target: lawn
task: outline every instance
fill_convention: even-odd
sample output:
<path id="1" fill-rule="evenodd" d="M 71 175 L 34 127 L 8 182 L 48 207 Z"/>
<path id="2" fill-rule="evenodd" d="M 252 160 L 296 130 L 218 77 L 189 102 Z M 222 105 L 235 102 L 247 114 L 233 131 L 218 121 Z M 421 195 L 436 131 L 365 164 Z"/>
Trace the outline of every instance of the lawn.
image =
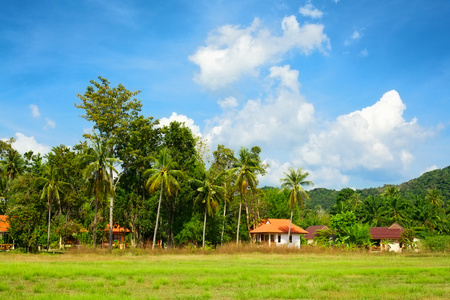
<path id="1" fill-rule="evenodd" d="M 124 254 L 120 256 L 101 253 L 67 254 L 43 254 L 33 255 L 9 253 L 0 253 L 0 299 L 21 299 L 25 298 L 60 299 L 72 298 L 93 299 L 107 298 L 128 299 L 278 299 L 316 298 L 327 299 L 444 299 L 450 295 L 450 256 L 446 254 L 433 255 L 415 254 L 395 254 L 341 253 L 303 253 L 271 253 L 199 254 L 180 254 L 138 255 Z"/>

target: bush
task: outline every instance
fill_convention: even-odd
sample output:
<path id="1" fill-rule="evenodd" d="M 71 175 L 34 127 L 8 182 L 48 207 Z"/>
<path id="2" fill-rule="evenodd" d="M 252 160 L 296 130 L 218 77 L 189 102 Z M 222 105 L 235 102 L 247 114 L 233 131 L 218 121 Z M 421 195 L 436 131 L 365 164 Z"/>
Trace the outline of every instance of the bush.
<path id="1" fill-rule="evenodd" d="M 423 246 L 424 250 L 431 251 L 446 252 L 450 252 L 450 236 L 446 235 L 438 235 L 436 236 L 430 236 L 425 238 L 421 241 Z"/>

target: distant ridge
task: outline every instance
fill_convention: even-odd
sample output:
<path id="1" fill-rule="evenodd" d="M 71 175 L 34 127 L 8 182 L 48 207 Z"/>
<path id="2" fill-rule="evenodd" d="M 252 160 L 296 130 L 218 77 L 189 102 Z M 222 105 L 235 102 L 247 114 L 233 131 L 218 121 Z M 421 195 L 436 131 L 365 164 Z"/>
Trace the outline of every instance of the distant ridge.
<path id="1" fill-rule="evenodd" d="M 370 195 L 375 196 L 383 193 L 386 188 L 390 186 L 395 186 L 399 188 L 403 198 L 411 198 L 415 196 L 425 196 L 428 189 L 436 188 L 444 198 L 444 202 L 447 203 L 450 199 L 450 165 L 442 169 L 438 169 L 424 173 L 419 177 L 408 181 L 399 185 L 384 185 L 383 187 L 373 188 L 357 189 L 356 191 L 363 199 Z M 318 205 L 321 205 L 323 209 L 328 209 L 334 205 L 337 196 L 340 190 L 327 189 L 325 188 L 316 188 L 309 191 L 309 195 L 311 200 L 309 206 L 313 208 Z"/>

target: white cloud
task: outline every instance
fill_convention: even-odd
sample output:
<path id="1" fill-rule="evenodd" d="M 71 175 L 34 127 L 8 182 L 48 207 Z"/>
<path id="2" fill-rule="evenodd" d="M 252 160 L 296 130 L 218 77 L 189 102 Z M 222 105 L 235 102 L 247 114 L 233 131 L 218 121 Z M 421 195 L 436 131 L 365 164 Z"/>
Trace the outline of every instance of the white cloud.
<path id="1" fill-rule="evenodd" d="M 313 18 L 320 18 L 323 16 L 323 12 L 314 7 L 311 3 L 307 3 L 307 4 L 299 9 L 299 11 L 301 15 Z"/>
<path id="2" fill-rule="evenodd" d="M 160 127 L 166 126 L 170 125 L 171 122 L 176 121 L 182 123 L 187 127 L 191 129 L 191 130 L 194 135 L 201 136 L 201 134 L 199 126 L 195 125 L 193 119 L 191 119 L 184 115 L 179 115 L 175 112 L 172 112 L 172 115 L 168 118 L 161 118 L 160 121 Z"/>
<path id="3" fill-rule="evenodd" d="M 200 68 L 200 73 L 195 75 L 194 80 L 205 87 L 214 90 L 236 81 L 244 75 L 258 75 L 258 67 L 265 64 L 278 61 L 286 52 L 296 49 L 307 55 L 316 49 L 323 52 L 330 47 L 328 37 L 323 32 L 324 26 L 320 24 L 305 24 L 301 27 L 294 15 L 283 18 L 281 25 L 283 33 L 279 36 L 272 35 L 270 31 L 261 25 L 259 19 L 255 18 L 252 24 L 245 29 L 238 26 L 226 25 L 219 28 L 210 34 L 206 42 L 206 46 L 199 47 L 195 53 L 188 58 Z"/>
<path id="4" fill-rule="evenodd" d="M 223 109 L 234 108 L 238 106 L 238 104 L 237 99 L 231 96 L 226 98 L 222 100 L 219 100 L 218 102 L 219 106 Z"/>
<path id="5" fill-rule="evenodd" d="M 40 116 L 40 112 L 38 106 L 33 104 L 30 104 L 29 107 L 31 110 L 31 112 L 32 116 L 36 118 Z"/>
<path id="6" fill-rule="evenodd" d="M 424 171 L 419 175 L 424 175 L 422 174 L 435 170 L 439 169 L 436 165 L 432 165 L 434 166 L 431 166 L 425 169 L 425 171 Z"/>
<path id="7" fill-rule="evenodd" d="M 46 126 L 45 124 L 44 129 L 53 128 L 55 128 L 56 124 L 55 122 L 47 118 L 46 119 Z"/>
<path id="8" fill-rule="evenodd" d="M 39 144 L 33 136 L 29 137 L 23 134 L 24 133 L 16 132 L 15 137 L 16 141 L 12 144 L 13 148 L 17 150 L 19 153 L 23 154 L 31 150 L 36 154 L 40 152 L 42 156 L 43 155 L 49 152 L 50 152 L 51 148 L 47 145 Z"/>
<path id="9" fill-rule="evenodd" d="M 274 67 L 270 68 L 270 74 L 266 80 L 275 80 L 279 82 L 278 87 L 274 95 L 270 95 L 263 99 L 251 99 L 246 102 L 240 110 L 224 110 L 223 114 L 208 122 L 205 131 L 205 135 L 212 145 L 225 144 L 237 149 L 242 146 L 251 146 L 256 144 L 269 151 L 289 153 L 296 144 L 307 141 L 309 130 L 314 121 L 314 106 L 306 102 L 303 96 L 299 92 L 298 71 L 292 70 L 288 65 L 281 67 Z"/>
<path id="10" fill-rule="evenodd" d="M 407 122 L 403 117 L 403 112 L 407 108 L 396 91 L 391 91 L 384 94 L 378 102 L 371 106 L 339 117 L 322 132 L 311 135 L 308 143 L 299 147 L 297 155 L 299 164 L 313 165 L 319 167 L 325 165 L 331 168 L 336 168 L 343 172 L 350 170 L 357 170 L 361 168 L 368 170 L 380 169 L 394 171 L 407 167 L 414 157 L 410 152 L 416 145 L 432 134 L 417 124 L 417 118 Z"/>
<path id="11" fill-rule="evenodd" d="M 359 56 L 362 57 L 367 57 L 369 54 L 367 49 L 363 49 L 360 53 Z"/>
<path id="12" fill-rule="evenodd" d="M 346 39 L 344 43 L 346 47 L 350 45 L 361 38 L 362 36 L 362 35 L 359 31 L 355 30 L 350 37 L 351 38 Z"/>

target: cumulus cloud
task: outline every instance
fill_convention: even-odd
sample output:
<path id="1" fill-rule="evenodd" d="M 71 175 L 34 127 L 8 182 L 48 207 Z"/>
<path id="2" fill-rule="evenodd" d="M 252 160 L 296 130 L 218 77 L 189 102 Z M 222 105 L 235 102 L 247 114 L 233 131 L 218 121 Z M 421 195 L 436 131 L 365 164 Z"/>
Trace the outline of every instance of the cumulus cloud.
<path id="1" fill-rule="evenodd" d="M 299 147 L 297 154 L 297 163 L 320 167 L 325 165 L 341 172 L 363 169 L 370 170 L 382 169 L 395 172 L 406 168 L 415 159 L 411 151 L 416 145 L 432 134 L 417 124 L 417 118 L 407 122 L 403 117 L 403 113 L 406 108 L 398 93 L 393 90 L 384 94 L 380 100 L 371 106 L 339 117 L 324 130 L 316 134 L 312 134 L 306 144 Z"/>
<path id="2" fill-rule="evenodd" d="M 33 104 L 30 104 L 29 107 L 31 110 L 31 112 L 32 116 L 36 118 L 40 116 L 40 112 L 38 106 Z"/>
<path id="3" fill-rule="evenodd" d="M 238 106 L 238 104 L 237 99 L 231 96 L 226 98 L 222 100 L 219 100 L 218 102 L 219 106 L 223 109 L 234 108 Z"/>
<path id="4" fill-rule="evenodd" d="M 256 144 L 274 152 L 287 152 L 291 151 L 293 146 L 301 142 L 305 142 L 308 136 L 307 134 L 314 120 L 314 106 L 306 101 L 299 91 L 298 70 L 291 70 L 289 65 L 284 66 L 277 66 L 270 68 L 270 74 L 267 79 L 279 82 L 277 88 L 273 95 L 269 95 L 265 98 L 261 99 L 251 99 L 246 102 L 241 109 L 229 111 L 225 109 L 221 116 L 209 121 L 205 130 L 205 136 L 214 145 L 221 144 L 225 144 L 235 148 L 242 146 L 250 146 Z"/>
<path id="5" fill-rule="evenodd" d="M 184 115 L 180 115 L 175 112 L 172 112 L 172 115 L 168 118 L 161 118 L 160 121 L 160 125 L 161 127 L 170 125 L 171 122 L 176 121 L 182 123 L 187 127 L 191 129 L 191 130 L 194 135 L 201 136 L 201 134 L 199 126 L 195 125 L 193 119 L 191 119 Z"/>
<path id="6" fill-rule="evenodd" d="M 295 16 L 287 16 L 281 21 L 282 34 L 278 36 L 273 34 L 266 28 L 261 25 L 259 19 L 255 18 L 253 22 L 249 27 L 243 28 L 239 26 L 227 25 L 221 27 L 211 33 L 206 41 L 206 46 L 199 47 L 188 59 L 200 67 L 200 72 L 194 76 L 194 80 L 203 86 L 212 90 L 220 88 L 238 80 L 244 75 L 258 75 L 258 67 L 271 62 L 277 62 L 287 51 L 298 50 L 306 55 L 315 50 L 324 52 L 330 48 L 329 39 L 323 31 L 325 27 L 321 24 L 299 24 Z"/>
<path id="7" fill-rule="evenodd" d="M 323 12 L 314 7 L 310 2 L 304 6 L 299 9 L 299 11 L 301 15 L 313 18 L 320 18 L 323 16 Z"/>
<path id="8" fill-rule="evenodd" d="M 41 144 L 36 141 L 35 137 L 31 136 L 29 137 L 23 134 L 24 133 L 16 132 L 15 137 L 16 141 L 12 144 L 13 148 L 17 150 L 19 153 L 23 154 L 31 150 L 36 154 L 37 153 L 41 153 L 41 155 L 43 155 L 50 152 L 51 148 L 49 146 Z"/>

